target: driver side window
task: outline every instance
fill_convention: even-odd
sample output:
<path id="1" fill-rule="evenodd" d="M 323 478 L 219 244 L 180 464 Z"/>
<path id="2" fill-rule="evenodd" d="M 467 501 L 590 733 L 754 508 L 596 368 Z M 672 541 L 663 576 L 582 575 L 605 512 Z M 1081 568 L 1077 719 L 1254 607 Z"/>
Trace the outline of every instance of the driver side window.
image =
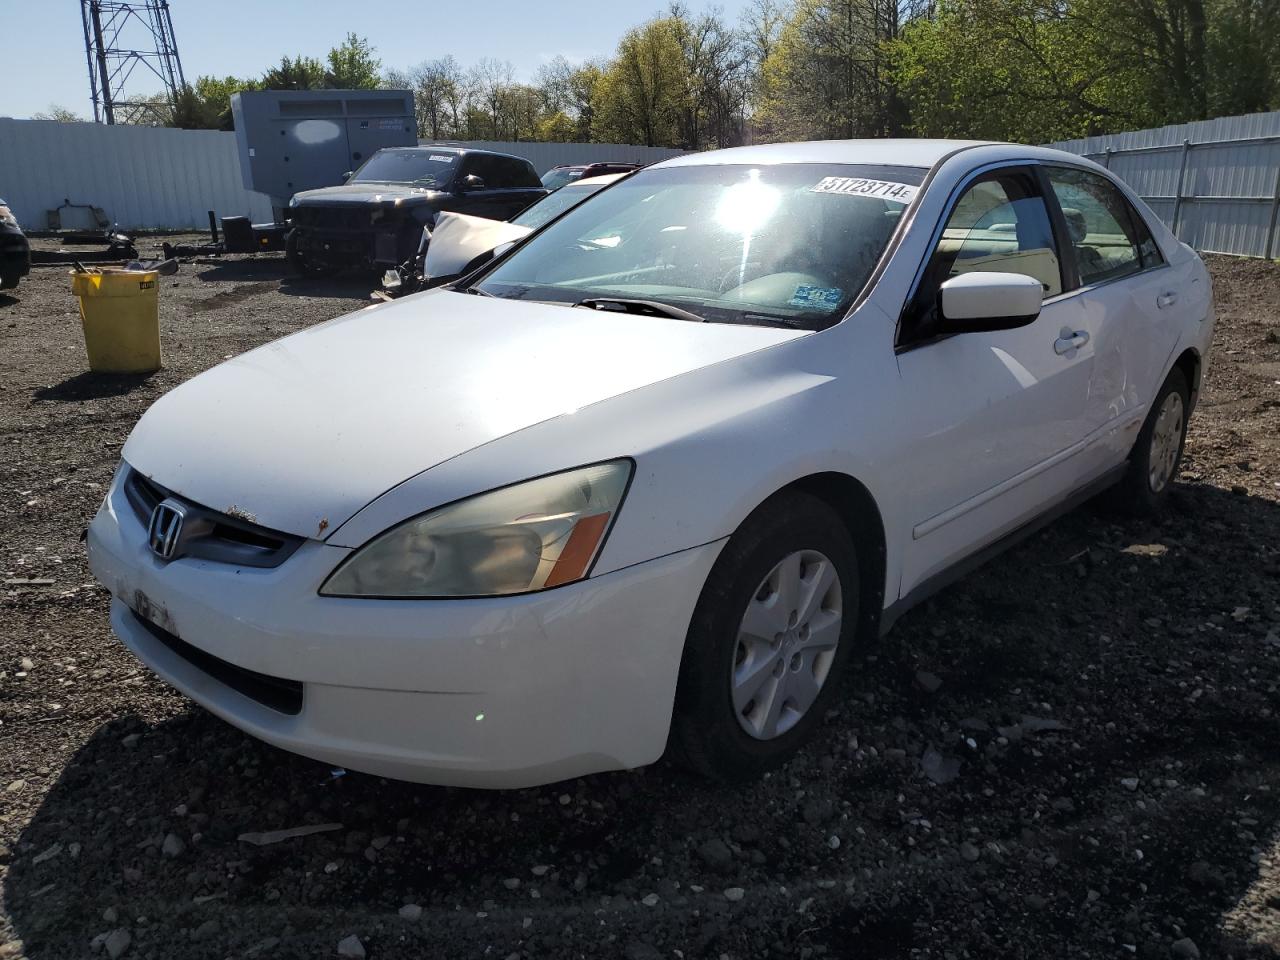
<path id="1" fill-rule="evenodd" d="M 1036 279 L 1041 285 L 1045 299 L 1063 293 L 1062 269 L 1049 214 L 1035 177 L 1025 170 L 1001 170 L 983 176 L 968 186 L 947 217 L 942 233 L 931 255 L 916 292 L 904 315 L 901 342 L 908 343 L 931 339 L 943 333 L 938 306 L 940 287 L 947 280 L 968 272 L 1018 273 Z"/>

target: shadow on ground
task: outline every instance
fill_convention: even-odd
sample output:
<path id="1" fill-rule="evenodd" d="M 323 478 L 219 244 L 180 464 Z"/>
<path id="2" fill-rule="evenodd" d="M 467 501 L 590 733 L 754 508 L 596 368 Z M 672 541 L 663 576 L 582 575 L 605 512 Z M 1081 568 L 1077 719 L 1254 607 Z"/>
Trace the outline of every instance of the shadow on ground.
<path id="1" fill-rule="evenodd" d="M 524 791 L 489 793 L 417 786 L 346 773 L 261 745 L 194 706 L 159 724 L 128 716 L 103 725 L 78 751 L 11 853 L 5 896 L 15 930 L 33 957 L 85 956 L 95 935 L 127 928 L 134 956 L 331 956 L 340 938 L 359 935 L 370 957 L 461 956 L 720 957 L 1167 956 L 1186 937 L 1203 956 L 1276 957 L 1278 943 L 1239 916 L 1244 903 L 1266 912 L 1262 865 L 1280 866 L 1280 725 L 1277 721 L 1280 504 L 1195 484 L 1178 489 L 1170 509 L 1157 521 L 1120 521 L 1094 505 L 1073 514 L 905 617 L 886 640 L 855 662 L 846 693 L 814 744 L 783 771 L 755 784 L 723 788 L 694 780 L 667 764 Z M 237 839 L 245 833 L 330 822 L 342 828 L 262 847 Z M 407 902 L 423 907 L 421 919 L 407 922 L 396 913 Z M 933 693 L 921 670 L 942 680 Z"/>
<path id="2" fill-rule="evenodd" d="M 155 376 L 155 372 L 138 374 L 105 374 L 86 371 L 75 375 L 55 385 L 40 388 L 33 392 L 33 399 L 44 401 L 63 402 L 80 401 L 125 395 L 137 388 L 145 385 Z"/>
<path id="3" fill-rule="evenodd" d="M 202 268 L 195 274 L 204 282 L 247 282 L 278 281 L 280 291 L 289 295 L 322 298 L 340 298 L 363 297 L 375 289 L 380 289 L 380 275 L 371 270 L 347 270 L 329 274 L 301 275 L 294 273 L 282 255 L 271 257 L 254 257 L 223 260 L 199 259 L 185 266 Z"/>

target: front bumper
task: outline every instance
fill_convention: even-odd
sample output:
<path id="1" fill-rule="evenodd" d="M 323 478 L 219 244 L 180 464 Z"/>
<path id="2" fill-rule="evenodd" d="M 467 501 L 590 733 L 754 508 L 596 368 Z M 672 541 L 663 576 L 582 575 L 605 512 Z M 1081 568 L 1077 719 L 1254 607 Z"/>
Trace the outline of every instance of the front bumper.
<path id="1" fill-rule="evenodd" d="M 31 258 L 28 239 L 18 230 L 0 229 L 0 275 L 21 277 L 28 274 L 31 266 Z"/>
<path id="2" fill-rule="evenodd" d="M 349 550 L 309 540 L 277 569 L 251 569 L 187 558 L 164 564 L 149 551 L 144 530 L 116 482 L 88 531 L 89 565 L 112 594 L 111 626 L 124 643 L 162 678 L 231 724 L 283 749 L 356 770 L 418 782 L 492 788 L 526 787 L 605 770 L 637 767 L 657 760 L 665 748 L 683 643 L 697 597 L 722 544 L 706 545 L 544 593 L 492 599 L 411 601 L 324 598 L 316 588 Z M 256 675 L 301 689 L 299 708 L 291 713 L 236 679 Z M 218 659 L 195 656 L 185 645 Z"/>

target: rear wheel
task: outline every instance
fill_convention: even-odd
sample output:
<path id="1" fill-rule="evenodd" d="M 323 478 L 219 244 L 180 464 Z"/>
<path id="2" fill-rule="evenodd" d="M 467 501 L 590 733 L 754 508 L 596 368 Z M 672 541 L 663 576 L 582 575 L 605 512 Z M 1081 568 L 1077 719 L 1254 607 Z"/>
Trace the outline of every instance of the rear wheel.
<path id="1" fill-rule="evenodd" d="M 1129 512 L 1142 516 L 1150 515 L 1160 509 L 1177 474 L 1185 442 L 1190 407 L 1188 382 L 1182 371 L 1175 368 L 1170 373 L 1157 395 L 1132 451 L 1127 470 L 1120 484 L 1119 494 L 1122 505 Z"/>
<path id="2" fill-rule="evenodd" d="M 671 741 L 676 757 L 697 771 L 721 781 L 752 778 L 788 760 L 809 738 L 836 690 L 853 645 L 859 613 L 859 578 L 855 546 L 837 513 L 816 497 L 797 492 L 778 495 L 759 508 L 730 539 L 709 576 L 691 623 L 681 669 Z"/>

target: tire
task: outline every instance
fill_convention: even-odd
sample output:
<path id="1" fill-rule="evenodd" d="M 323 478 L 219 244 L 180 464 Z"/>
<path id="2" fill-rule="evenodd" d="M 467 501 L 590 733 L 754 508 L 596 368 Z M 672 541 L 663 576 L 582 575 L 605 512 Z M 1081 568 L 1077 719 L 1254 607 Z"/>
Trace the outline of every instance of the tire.
<path id="1" fill-rule="evenodd" d="M 285 248 L 287 262 L 294 273 L 301 276 L 314 276 L 325 271 L 324 268 L 316 264 L 300 251 L 297 238 L 296 231 L 292 230 L 287 234 Z"/>
<path id="2" fill-rule="evenodd" d="M 1132 449 L 1127 469 L 1117 489 L 1119 505 L 1124 511 L 1135 516 L 1150 516 L 1158 512 L 1166 501 L 1179 467 L 1185 443 L 1190 407 L 1190 390 L 1185 375 L 1176 367 L 1170 373 L 1159 391 Z"/>
<path id="3" fill-rule="evenodd" d="M 15 273 L 13 274 L 0 274 L 0 290 L 5 290 L 14 289 L 18 286 L 20 279 L 20 274 Z"/>
<path id="4" fill-rule="evenodd" d="M 859 573 L 855 544 L 839 516 L 820 499 L 799 491 L 776 495 L 757 509 L 729 540 L 714 565 L 695 608 L 682 659 L 669 746 L 674 759 L 701 774 L 726 783 L 755 778 L 788 760 L 805 744 L 836 692 L 855 641 L 860 610 Z M 789 569 L 800 573 L 798 603 L 786 603 L 782 577 Z M 822 588 L 820 600 L 806 605 L 803 600 Z"/>

